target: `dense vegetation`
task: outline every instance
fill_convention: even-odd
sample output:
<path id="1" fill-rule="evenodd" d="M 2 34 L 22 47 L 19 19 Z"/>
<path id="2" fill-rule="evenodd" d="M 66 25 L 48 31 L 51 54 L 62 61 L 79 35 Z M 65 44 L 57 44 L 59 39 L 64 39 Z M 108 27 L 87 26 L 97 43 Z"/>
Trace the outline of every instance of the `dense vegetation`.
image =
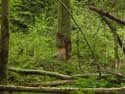
<path id="1" fill-rule="evenodd" d="M 9 0 L 9 22 L 10 32 L 8 68 L 16 67 L 17 68 L 22 69 L 45 70 L 45 71 L 56 72 L 67 75 L 72 76 L 78 74 L 86 74 L 90 77 L 78 77 L 72 83 L 55 85 L 53 85 L 60 88 L 63 87 L 86 88 L 102 88 L 121 87 L 125 86 L 124 80 L 125 64 L 124 50 L 125 40 L 125 35 L 124 24 L 120 24 L 119 22 L 115 21 L 111 18 L 106 17 L 103 13 L 99 14 L 100 13 L 94 11 L 89 7 L 95 7 L 105 11 L 108 15 L 108 13 L 112 15 L 118 19 L 124 21 L 125 13 L 125 8 L 124 4 L 125 4 L 124 0 L 69 0 L 71 1 L 68 8 L 64 5 L 59 3 L 60 0 Z M 27 86 L 34 85 L 34 83 L 38 83 L 47 81 L 54 81 L 57 79 L 53 77 L 35 75 L 19 74 L 15 72 L 8 71 L 8 83 L 11 85 Z M 68 43 L 72 41 L 72 47 L 66 48 L 66 52 L 61 54 L 61 57 L 59 56 L 60 52 L 58 52 L 57 41 L 59 30 L 63 30 L 64 40 L 68 40 Z M 83 91 L 74 91 L 70 93 L 77 94 L 83 94 Z M 59 13 L 59 5 L 63 12 L 59 18 L 59 14 L 61 11 L 61 9 Z M 91 90 L 84 94 L 95 94 Z M 17 94 L 37 94 L 35 93 L 14 93 Z M 63 56 L 64 54 L 68 55 L 68 50 L 71 56 Z M 65 47 L 66 43 L 61 45 L 61 48 Z M 67 13 L 64 18 L 62 17 L 65 13 Z M 121 45 L 118 39 L 120 37 Z M 107 77 L 103 76 L 104 75 L 108 75 Z M 39 86 L 45 86 L 43 85 L 36 85 Z M 68 0 L 62 0 L 63 2 Z M 59 26 L 63 24 L 65 26 Z M 63 22 L 59 24 L 60 21 Z M 73 49 L 69 51 L 70 48 Z M 70 44 L 66 46 L 70 46 Z M 60 20 L 59 19 L 64 19 Z"/>

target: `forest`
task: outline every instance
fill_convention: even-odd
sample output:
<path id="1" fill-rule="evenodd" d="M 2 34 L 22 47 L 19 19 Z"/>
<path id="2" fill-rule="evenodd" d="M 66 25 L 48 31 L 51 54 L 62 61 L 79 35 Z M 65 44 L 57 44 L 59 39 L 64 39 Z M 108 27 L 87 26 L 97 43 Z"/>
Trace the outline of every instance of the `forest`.
<path id="1" fill-rule="evenodd" d="M 125 94 L 125 0 L 1 0 L 0 5 L 0 94 Z"/>

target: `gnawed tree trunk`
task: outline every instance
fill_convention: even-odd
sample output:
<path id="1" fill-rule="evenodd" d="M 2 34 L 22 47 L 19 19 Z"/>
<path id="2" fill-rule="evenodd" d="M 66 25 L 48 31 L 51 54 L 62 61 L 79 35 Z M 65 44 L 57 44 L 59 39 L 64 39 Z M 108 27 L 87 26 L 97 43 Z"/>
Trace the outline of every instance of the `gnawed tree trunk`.
<path id="1" fill-rule="evenodd" d="M 8 57 L 9 42 L 9 31 L 8 16 L 8 0 L 2 0 L 2 14 L 1 27 L 0 42 L 0 84 L 6 85 L 7 83 L 7 71 Z M 0 90 L 0 94 L 4 94 L 7 92 L 1 92 Z"/>
<path id="2" fill-rule="evenodd" d="M 42 94 L 42 92 L 46 93 L 50 93 L 65 94 L 70 93 L 74 91 L 80 91 L 84 93 L 91 92 L 98 94 L 113 94 L 124 93 L 125 91 L 125 87 L 113 88 L 76 88 L 66 87 L 62 88 L 50 87 L 32 87 L 18 86 L 8 86 L 0 85 L 0 91 L 8 91 L 13 92 L 11 91 L 20 92 L 33 92 L 37 93 L 41 92 Z"/>
<path id="3" fill-rule="evenodd" d="M 56 44 L 58 49 L 58 57 L 62 59 L 65 59 L 66 61 L 70 61 L 71 57 L 72 46 L 70 45 L 72 45 L 71 42 L 71 25 L 70 16 L 66 9 L 64 8 L 62 4 L 61 5 L 59 1 L 58 6 L 58 31 L 56 37 L 56 42 L 57 40 Z M 65 5 L 66 5 L 69 10 L 70 8 L 70 0 L 62 0 Z"/>

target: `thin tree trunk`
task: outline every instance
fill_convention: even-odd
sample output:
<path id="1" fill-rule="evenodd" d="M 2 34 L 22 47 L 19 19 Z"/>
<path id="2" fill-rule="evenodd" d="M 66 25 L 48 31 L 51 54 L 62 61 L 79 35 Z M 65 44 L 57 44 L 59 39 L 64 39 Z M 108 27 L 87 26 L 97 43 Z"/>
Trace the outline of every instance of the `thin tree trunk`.
<path id="1" fill-rule="evenodd" d="M 7 71 L 8 57 L 9 42 L 9 31 L 8 16 L 8 0 L 2 0 L 2 16 L 1 27 L 0 42 L 0 84 L 6 85 L 7 83 Z M 0 90 L 0 94 L 5 94 L 5 92 L 1 92 Z"/>
<path id="2" fill-rule="evenodd" d="M 106 18 L 102 16 L 102 18 L 104 21 L 108 26 L 110 28 L 114 38 L 114 53 L 115 61 L 114 68 L 115 66 L 115 71 L 117 74 L 120 68 L 120 65 L 118 53 L 118 49 L 119 37 L 117 33 L 116 29 Z"/>
<path id="3" fill-rule="evenodd" d="M 57 47 L 59 51 L 58 52 L 58 57 L 59 57 L 66 60 L 67 61 L 69 61 L 71 58 L 71 54 L 72 48 L 71 44 L 72 46 L 71 41 L 71 25 L 70 16 L 66 10 L 62 5 L 62 3 L 61 5 L 59 1 L 58 6 L 58 27 L 57 38 L 56 36 L 57 40 L 56 38 L 57 43 Z M 70 0 L 62 0 L 65 5 L 70 9 Z"/>
<path id="4" fill-rule="evenodd" d="M 119 71 L 120 65 L 118 53 L 118 44 L 117 37 L 116 33 L 113 34 L 114 38 L 114 50 L 115 62 L 115 73 L 118 73 Z M 116 31 L 115 30 L 115 32 L 116 32 Z"/>

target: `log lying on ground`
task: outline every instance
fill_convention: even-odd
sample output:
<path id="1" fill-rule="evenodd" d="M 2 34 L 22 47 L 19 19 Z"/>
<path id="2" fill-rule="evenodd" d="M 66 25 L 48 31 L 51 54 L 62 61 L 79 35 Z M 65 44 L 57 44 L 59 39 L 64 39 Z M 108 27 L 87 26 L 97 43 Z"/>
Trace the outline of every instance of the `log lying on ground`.
<path id="1" fill-rule="evenodd" d="M 17 86 L 8 86 L 0 85 L 0 91 L 8 91 L 13 92 L 11 91 L 16 92 L 36 92 L 37 94 L 37 92 L 52 93 L 63 93 L 64 94 L 69 93 L 74 91 L 89 92 L 91 91 L 98 94 L 104 94 L 115 93 L 119 93 L 117 92 L 122 93 L 124 93 L 125 91 L 125 87 L 115 88 L 67 88 L 69 87 L 63 88 L 49 87 L 31 87 Z"/>
<path id="2" fill-rule="evenodd" d="M 94 11 L 106 17 L 107 17 L 112 20 L 122 25 L 125 25 L 125 21 L 122 20 L 118 18 L 107 12 L 101 9 L 96 7 L 97 6 L 92 5 L 88 8 L 90 8 L 90 10 Z"/>
<path id="3" fill-rule="evenodd" d="M 71 76 L 66 75 L 55 72 L 46 71 L 42 70 L 38 70 L 26 69 L 12 68 L 10 68 L 7 70 L 19 73 L 28 74 L 42 75 L 48 75 L 49 76 L 58 78 L 63 79 L 71 79 Z"/>
<path id="4" fill-rule="evenodd" d="M 62 85 L 75 83 L 75 80 L 57 80 L 59 81 L 55 81 L 41 82 L 35 82 L 31 83 L 19 82 L 17 82 L 21 84 L 19 85 L 30 86 L 36 87 L 43 86 L 55 86 Z"/>
<path id="5" fill-rule="evenodd" d="M 27 74 L 42 75 L 44 75 L 57 78 L 67 80 L 69 80 L 77 78 L 86 78 L 94 76 L 99 76 L 98 73 L 92 73 L 94 74 L 90 73 L 92 74 L 89 73 L 85 74 L 81 74 L 73 75 L 71 76 L 62 74 L 55 72 L 46 71 L 42 70 L 38 70 L 26 69 L 13 68 L 9 68 L 9 71 L 20 73 Z M 102 74 L 102 78 L 103 77 L 109 76 L 106 74 Z"/>

